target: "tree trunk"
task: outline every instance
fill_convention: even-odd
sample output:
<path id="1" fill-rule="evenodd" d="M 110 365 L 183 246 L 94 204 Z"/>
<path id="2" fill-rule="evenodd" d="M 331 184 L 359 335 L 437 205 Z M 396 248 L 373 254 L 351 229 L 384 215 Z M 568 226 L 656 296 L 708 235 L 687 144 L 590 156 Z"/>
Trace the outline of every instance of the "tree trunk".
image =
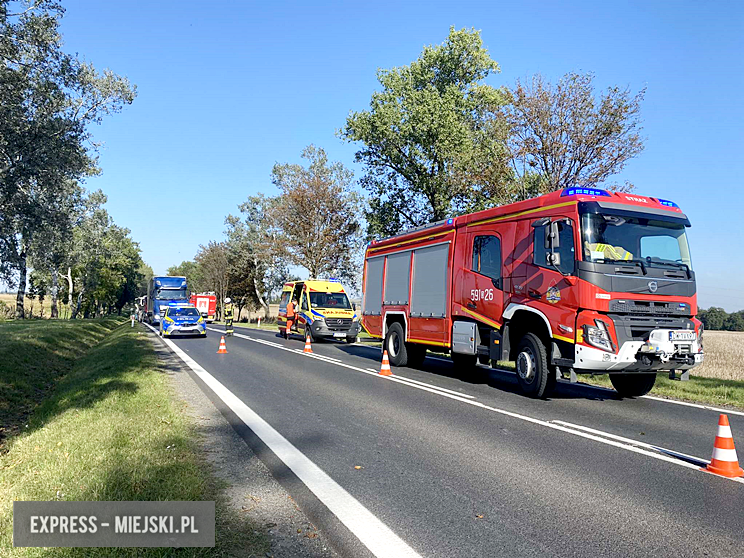
<path id="1" fill-rule="evenodd" d="M 259 303 L 264 309 L 265 318 L 270 318 L 270 310 L 269 306 L 265 301 L 262 295 L 262 293 L 258 286 L 258 284 L 255 277 L 253 279 L 254 290 Z"/>
<path id="2" fill-rule="evenodd" d="M 66 278 L 68 283 L 68 308 L 70 312 L 72 312 L 73 290 L 73 282 L 71 273 L 71 269 L 69 266 Z M 70 315 L 70 319 L 74 319 L 71 313 Z"/>
<path id="3" fill-rule="evenodd" d="M 84 292 L 84 288 L 83 287 L 79 293 L 78 292 L 76 306 L 74 310 L 72 312 L 70 319 L 76 319 L 77 316 L 80 311 L 81 305 Z M 70 297 L 70 304 L 72 304 L 71 299 L 71 294 Z"/>
<path id="4" fill-rule="evenodd" d="M 23 249 L 19 258 L 19 281 L 16 302 L 16 319 L 25 319 L 24 306 L 24 300 L 26 289 L 27 274 L 26 255 L 25 251 Z"/>
<path id="5" fill-rule="evenodd" d="M 52 283 L 51 290 L 51 318 L 54 319 L 58 317 L 58 292 L 59 288 L 58 279 L 58 271 L 55 266 L 51 266 L 50 270 Z"/>

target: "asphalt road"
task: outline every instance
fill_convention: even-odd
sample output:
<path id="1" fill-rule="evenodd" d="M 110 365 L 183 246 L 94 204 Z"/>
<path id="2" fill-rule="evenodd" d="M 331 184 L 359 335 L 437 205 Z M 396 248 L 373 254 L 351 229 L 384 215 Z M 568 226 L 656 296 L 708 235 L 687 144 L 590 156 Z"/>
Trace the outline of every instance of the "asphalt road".
<path id="1" fill-rule="evenodd" d="M 272 332 L 235 328 L 239 336 L 227 338 L 228 355 L 216 354 L 220 334 L 211 330 L 208 339 L 174 339 L 175 344 L 237 396 L 421 555 L 426 557 L 557 556 L 722 556 L 744 556 L 744 484 L 698 471 L 694 459 L 678 459 L 649 445 L 709 460 L 719 412 L 642 398 L 621 400 L 610 390 L 561 383 L 550 400 L 534 400 L 520 395 L 514 375 L 489 369 L 464 379 L 457 376 L 450 362 L 428 358 L 422 370 L 394 367 L 394 382 L 369 372 L 380 369 L 379 348 L 333 343 L 314 343 L 314 354 L 338 361 L 311 358 L 299 353 L 305 343 L 298 337 L 285 341 Z M 350 534 L 317 516 L 343 552 L 356 556 Z M 744 415 L 728 414 L 740 456 L 744 458 Z M 299 498 L 305 508 L 309 495 Z"/>

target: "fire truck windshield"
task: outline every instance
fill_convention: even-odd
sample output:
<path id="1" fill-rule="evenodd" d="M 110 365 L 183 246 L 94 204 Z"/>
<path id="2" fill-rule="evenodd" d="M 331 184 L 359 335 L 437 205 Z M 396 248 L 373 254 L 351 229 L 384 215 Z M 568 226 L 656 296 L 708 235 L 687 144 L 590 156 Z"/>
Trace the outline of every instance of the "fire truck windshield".
<path id="1" fill-rule="evenodd" d="M 176 289 L 170 289 L 164 288 L 162 289 L 158 289 L 156 298 L 160 300 L 167 300 L 186 299 L 187 297 L 186 289 L 182 288 Z"/>
<path id="2" fill-rule="evenodd" d="M 641 260 L 646 265 L 672 266 L 693 269 L 684 225 L 668 221 L 618 215 L 607 215 L 586 213 L 581 216 L 581 234 L 584 261 L 596 262 Z"/>

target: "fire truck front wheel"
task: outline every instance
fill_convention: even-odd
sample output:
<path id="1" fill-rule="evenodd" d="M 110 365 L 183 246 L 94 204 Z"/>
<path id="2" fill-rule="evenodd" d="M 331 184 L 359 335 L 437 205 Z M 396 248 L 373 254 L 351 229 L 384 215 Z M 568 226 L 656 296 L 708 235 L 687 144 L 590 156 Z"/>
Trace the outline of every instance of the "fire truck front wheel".
<path id="1" fill-rule="evenodd" d="M 637 397 L 645 395 L 652 390 L 655 383 L 656 377 L 656 373 L 650 373 L 646 374 L 609 374 L 612 385 L 621 397 Z"/>
<path id="2" fill-rule="evenodd" d="M 386 334 L 383 348 L 387 350 L 390 364 L 399 367 L 405 367 L 408 363 L 408 355 L 403 328 L 400 323 L 394 322 L 389 327 Z"/>
<path id="3" fill-rule="evenodd" d="M 532 333 L 526 333 L 519 342 L 516 360 L 516 369 L 518 382 L 522 390 L 528 395 L 539 398 L 548 394 L 548 388 L 552 385 L 549 381 L 550 371 L 548 364 L 545 346 L 539 337 Z"/>

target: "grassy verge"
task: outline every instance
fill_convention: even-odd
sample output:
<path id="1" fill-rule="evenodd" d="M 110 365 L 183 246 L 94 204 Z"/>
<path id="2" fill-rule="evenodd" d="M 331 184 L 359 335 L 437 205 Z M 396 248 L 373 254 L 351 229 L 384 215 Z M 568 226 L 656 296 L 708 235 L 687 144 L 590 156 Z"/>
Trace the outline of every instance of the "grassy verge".
<path id="1" fill-rule="evenodd" d="M 663 374 L 658 374 L 654 388 L 649 395 L 677 399 L 685 401 L 722 406 L 729 406 L 744 409 L 744 382 L 740 381 L 701 377 L 691 375 L 690 380 L 685 382 L 671 380 Z M 587 376 L 581 375 L 580 381 L 589 384 L 612 388 L 608 375 Z"/>
<path id="2" fill-rule="evenodd" d="M 729 380 L 696 376 L 690 376 L 690 380 L 684 382 L 676 380 L 670 380 L 665 374 L 658 374 L 654 388 L 649 395 L 661 397 L 666 397 L 685 401 L 720 406 L 729 406 L 744 409 L 744 381 Z M 579 382 L 613 389 L 608 375 L 579 375 Z M 514 372 L 515 367 L 513 362 L 507 361 L 500 361 L 497 367 Z"/>
<path id="3" fill-rule="evenodd" d="M 0 448 L 4 438 L 18 431 L 24 420 L 55 384 L 71 370 L 75 360 L 98 343 L 124 321 L 115 319 L 77 321 L 12 321 L 0 324 Z"/>
<path id="4" fill-rule="evenodd" d="M 192 424 L 175 401 L 167 376 L 159 370 L 157 360 L 141 328 L 117 327 L 71 366 L 60 380 L 58 371 L 50 372 L 57 379 L 55 387 L 34 411 L 21 432 L 7 440 L 4 454 L 0 456 L 0 555 L 12 552 L 14 556 L 88 556 L 92 549 L 12 549 L 12 500 L 215 500 L 217 504 L 216 548 L 209 549 L 97 549 L 94 554 L 108 556 L 263 556 L 268 549 L 268 541 L 262 531 L 229 508 L 198 447 L 198 437 Z M 57 338 L 57 346 L 65 343 L 74 329 Z M 64 351 L 48 340 L 48 350 L 53 354 Z M 32 336 L 34 328 L 49 325 L 45 323 L 25 324 Z M 82 322 L 76 326 L 85 329 L 88 323 Z"/>

